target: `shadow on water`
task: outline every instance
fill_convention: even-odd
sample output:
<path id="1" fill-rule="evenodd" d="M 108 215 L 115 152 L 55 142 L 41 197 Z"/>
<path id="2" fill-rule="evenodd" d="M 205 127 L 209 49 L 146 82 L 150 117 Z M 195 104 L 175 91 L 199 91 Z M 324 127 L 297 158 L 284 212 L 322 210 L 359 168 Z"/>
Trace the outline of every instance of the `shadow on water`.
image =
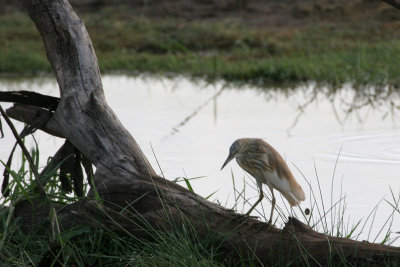
<path id="1" fill-rule="evenodd" d="M 208 80 L 177 75 L 172 74 L 159 76 L 155 75 L 138 74 L 122 75 L 117 73 L 106 76 L 116 77 L 120 76 L 143 79 L 143 80 L 152 79 L 162 79 L 178 80 L 187 79 L 200 90 L 211 87 L 215 89 L 215 93 L 206 100 L 193 107 L 191 111 L 173 126 L 171 127 L 171 131 L 165 135 L 161 140 L 164 141 L 176 134 L 198 115 L 209 105 L 212 105 L 214 126 L 218 120 L 218 100 L 225 90 L 246 90 L 250 89 L 258 92 L 267 102 L 272 101 L 278 101 L 278 97 L 284 96 L 286 100 L 294 96 L 298 98 L 297 103 L 297 114 L 294 115 L 292 124 L 286 129 L 288 136 L 292 136 L 292 131 L 297 125 L 306 112 L 309 107 L 314 104 L 318 104 L 321 100 L 328 100 L 331 106 L 331 110 L 335 117 L 337 122 L 341 125 L 345 124 L 353 114 L 360 124 L 364 122 L 368 119 L 369 112 L 375 110 L 381 114 L 383 120 L 389 118 L 395 123 L 398 118 L 398 112 L 400 108 L 400 87 L 392 84 L 377 86 L 344 84 L 339 86 L 335 86 L 327 84 L 320 84 L 311 82 L 305 83 L 287 83 L 271 84 L 268 86 L 260 86 L 256 83 L 234 82 L 227 82 L 219 80 Z M 47 74 L 25 77 L 13 76 L 4 76 L 0 77 L 0 91 L 34 90 L 45 94 L 58 95 L 54 90 L 43 90 L 43 87 L 57 87 L 55 79 L 51 76 Z"/>
<path id="2" fill-rule="evenodd" d="M 211 103 L 213 103 L 213 114 L 214 124 L 216 124 L 217 120 L 217 100 L 218 98 L 222 93 L 225 88 L 224 85 L 222 88 L 218 90 L 215 94 L 195 108 L 194 111 L 187 116 L 178 124 L 172 127 L 172 129 L 170 133 L 164 137 L 163 137 L 162 141 L 166 140 L 177 133 L 179 133 L 179 129 L 184 126 L 193 118 L 205 107 Z"/>
<path id="3" fill-rule="evenodd" d="M 353 87 L 349 84 L 339 88 L 321 87 L 317 85 L 312 85 L 307 88 L 303 89 L 304 100 L 298 106 L 298 113 L 294 119 L 293 124 L 289 127 L 288 132 L 295 127 L 307 108 L 309 106 L 322 98 L 327 99 L 330 103 L 332 111 L 338 123 L 341 125 L 345 124 L 349 119 L 351 115 L 355 115 L 359 123 L 365 122 L 368 118 L 369 111 L 376 110 L 382 115 L 382 121 L 388 117 L 390 117 L 395 123 L 400 107 L 399 103 L 400 97 L 400 90 L 389 85 L 384 87 L 372 87 L 368 86 L 358 87 Z"/>
<path id="4" fill-rule="evenodd" d="M 293 117 L 293 121 L 286 131 L 288 136 L 292 136 L 292 131 L 297 125 L 306 112 L 309 107 L 314 104 L 318 105 L 321 100 L 325 100 L 329 101 L 332 113 L 338 124 L 343 125 L 350 120 L 351 115 L 354 115 L 359 124 L 363 124 L 368 118 L 370 112 L 375 111 L 380 112 L 382 120 L 390 118 L 394 125 L 398 119 L 400 107 L 400 87 L 391 85 L 381 86 L 354 86 L 351 84 L 344 84 L 340 86 L 333 86 L 325 84 L 319 84 L 311 82 L 307 83 L 285 84 L 276 84 L 271 87 L 267 87 L 253 86 L 245 83 L 217 82 L 213 81 L 199 87 L 216 87 L 217 92 L 205 101 L 194 107 L 192 111 L 173 127 L 172 126 L 171 132 L 164 137 L 163 141 L 176 134 L 201 112 L 206 107 L 212 104 L 214 125 L 218 122 L 218 100 L 224 91 L 231 90 L 247 90 L 250 88 L 258 92 L 267 102 L 272 101 L 278 101 L 278 96 L 283 96 L 287 100 L 295 95 L 298 99 L 296 104 L 297 110 L 297 114 Z M 194 84 L 198 83 L 200 79 L 190 79 Z"/>

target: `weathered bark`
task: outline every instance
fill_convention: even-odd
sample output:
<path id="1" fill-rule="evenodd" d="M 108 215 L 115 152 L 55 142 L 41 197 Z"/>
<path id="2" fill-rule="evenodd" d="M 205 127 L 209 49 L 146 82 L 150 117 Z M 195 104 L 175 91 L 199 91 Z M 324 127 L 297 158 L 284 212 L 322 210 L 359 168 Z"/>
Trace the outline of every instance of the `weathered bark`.
<path id="1" fill-rule="evenodd" d="M 60 89 L 60 100 L 53 119 L 65 137 L 87 157 L 91 160 L 98 170 L 96 176 L 96 183 L 108 182 L 112 179 L 130 181 L 133 176 L 143 173 L 154 175 L 155 173 L 135 141 L 130 134 L 122 125 L 114 113 L 109 107 L 105 101 L 99 68 L 92 44 L 84 25 L 67 1 L 44 1 L 20 0 L 34 22 L 42 37 L 47 52 L 47 56 L 54 70 Z"/>
<path id="2" fill-rule="evenodd" d="M 66 138 L 60 130 L 58 125 L 53 118 L 54 113 L 46 109 L 40 107 L 28 105 L 15 105 L 8 109 L 7 110 L 7 115 L 12 118 L 15 119 L 39 129 L 51 135 L 62 138 Z M 2 99 L 0 96 L 0 102 Z"/>
<path id="3" fill-rule="evenodd" d="M 9 91 L 7 92 L 0 92 L 0 98 L 2 102 L 9 102 L 20 103 L 20 104 L 37 106 L 54 111 L 57 107 L 59 102 L 59 98 L 45 95 L 34 92 L 26 91 Z"/>
<path id="4" fill-rule="evenodd" d="M 60 89 L 61 98 L 55 111 L 41 129 L 67 139 L 97 168 L 94 178 L 98 193 L 104 201 L 103 205 L 92 197 L 58 209 L 58 216 L 62 229 L 66 230 L 75 225 L 88 225 L 137 234 L 143 234 L 139 225 L 145 221 L 154 228 L 166 231 L 188 222 L 200 238 L 211 235 L 219 238 L 225 255 L 236 259 L 238 250 L 244 255 L 258 260 L 260 264 L 288 263 L 295 258 L 313 265 L 317 262 L 324 264 L 332 256 L 339 263 L 343 261 L 349 263 L 365 262 L 371 265 L 381 266 L 382 260 L 389 260 L 400 263 L 400 248 L 372 244 L 327 236 L 316 232 L 294 219 L 290 220 L 283 230 L 272 227 L 269 231 L 266 224 L 252 218 L 245 219 L 232 211 L 210 202 L 176 184 L 157 176 L 132 136 L 122 125 L 107 104 L 104 95 L 96 57 L 89 37 L 83 24 L 66 0 L 21 0 L 42 36 L 46 49 L 48 58 L 55 72 Z M 48 216 L 48 208 L 39 198 L 34 206 L 26 202 L 19 203 L 15 210 L 15 215 L 21 217 L 22 226 L 29 229 L 44 222 Z M 31 119 L 28 114 L 33 109 L 41 113 L 52 112 L 36 107 L 17 106 L 7 112 L 14 117 L 29 123 Z"/>

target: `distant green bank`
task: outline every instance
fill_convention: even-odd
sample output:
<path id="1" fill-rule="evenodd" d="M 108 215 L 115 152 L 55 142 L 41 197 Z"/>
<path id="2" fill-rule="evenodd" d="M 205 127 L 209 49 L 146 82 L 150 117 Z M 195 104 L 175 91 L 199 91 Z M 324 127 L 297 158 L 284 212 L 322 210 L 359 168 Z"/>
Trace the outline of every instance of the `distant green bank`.
<path id="1" fill-rule="evenodd" d="M 79 14 L 84 21 L 93 42 L 101 70 L 105 72 L 116 71 L 124 71 L 158 73 L 176 73 L 208 78 L 221 78 L 231 81 L 240 81 L 256 83 L 262 85 L 277 83 L 311 81 L 336 85 L 348 82 L 356 84 L 387 85 L 398 84 L 400 77 L 400 32 L 374 21 L 355 23 L 345 23 L 317 24 L 293 28 L 271 28 L 246 25 L 235 20 L 222 20 L 215 22 L 185 22 L 174 20 L 151 20 L 147 18 L 137 18 L 130 16 L 128 11 L 121 9 L 105 9 L 100 12 Z M 0 15 L 0 74 L 50 72 L 51 68 L 45 56 L 45 51 L 40 37 L 33 24 L 24 13 L 13 13 Z"/>

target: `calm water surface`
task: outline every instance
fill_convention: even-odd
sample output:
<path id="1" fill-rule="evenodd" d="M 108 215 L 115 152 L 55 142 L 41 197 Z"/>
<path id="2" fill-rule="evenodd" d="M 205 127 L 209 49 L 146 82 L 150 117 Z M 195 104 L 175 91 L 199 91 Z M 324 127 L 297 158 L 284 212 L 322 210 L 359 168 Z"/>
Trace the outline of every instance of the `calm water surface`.
<path id="1" fill-rule="evenodd" d="M 363 218 L 363 224 L 379 202 L 369 240 L 373 241 L 379 233 L 378 241 L 382 240 L 390 223 L 393 232 L 400 231 L 400 213 L 390 217 L 394 209 L 386 202 L 394 203 L 391 192 L 398 198 L 400 193 L 400 137 L 397 114 L 390 111 L 390 103 L 378 102 L 374 105 L 358 106 L 364 102 L 351 88 L 340 89 L 336 94 L 327 96 L 312 85 L 299 87 L 294 90 L 261 90 L 249 87 L 236 88 L 226 87 L 221 83 L 192 82 L 184 78 L 111 76 L 103 77 L 106 99 L 127 129 L 131 132 L 158 173 L 172 180 L 178 177 L 204 177 L 190 181 L 194 190 L 205 197 L 215 192 L 210 198 L 232 208 L 239 193 L 244 193 L 251 203 L 256 201 L 258 194 L 252 179 L 233 161 L 221 172 L 221 166 L 228 154 L 229 147 L 235 139 L 243 137 L 256 137 L 263 138 L 277 149 L 286 160 L 293 173 L 307 194 L 307 201 L 301 205 L 301 209 L 310 208 L 317 202 L 321 213 L 324 206 L 327 211 L 332 204 L 342 198 L 341 207 L 346 209 L 344 218 L 350 228 Z M 46 78 L 13 82 L 0 80 L 0 91 L 11 90 L 31 90 L 45 94 L 58 96 L 58 88 L 55 80 Z M 43 164 L 62 144 L 62 140 L 38 132 L 35 137 L 39 144 Z M 6 160 L 14 142 L 11 134 L 4 125 L 6 137 L 0 141 L 0 158 Z M 270 204 L 265 199 L 259 211 L 269 217 Z M 367 239 L 373 212 L 359 238 Z M 287 216 L 282 199 L 278 197 L 277 203 Z M 239 211 L 245 211 L 249 208 L 240 200 Z M 329 214 L 326 218 L 328 225 L 336 220 Z M 389 238 L 396 238 L 400 234 L 392 233 Z M 234 189 L 232 175 L 234 176 L 236 192 Z M 355 106 L 358 110 L 347 111 Z M 314 197 L 308 184 L 312 185 Z M 300 214 L 297 208 L 292 212 Z M 341 213 L 337 204 L 336 212 Z M 314 213 L 319 212 L 314 205 Z M 157 166 L 156 157 L 161 168 Z"/>

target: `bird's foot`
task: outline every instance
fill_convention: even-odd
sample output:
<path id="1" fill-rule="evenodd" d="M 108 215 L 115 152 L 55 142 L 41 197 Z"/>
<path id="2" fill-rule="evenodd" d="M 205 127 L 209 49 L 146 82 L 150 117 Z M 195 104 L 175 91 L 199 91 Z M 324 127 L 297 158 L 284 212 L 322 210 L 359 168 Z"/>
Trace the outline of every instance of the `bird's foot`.
<path id="1" fill-rule="evenodd" d="M 275 226 L 270 222 L 266 223 L 259 223 L 259 225 L 256 231 L 257 232 L 258 232 L 264 229 L 269 230 L 270 230 Z"/>

